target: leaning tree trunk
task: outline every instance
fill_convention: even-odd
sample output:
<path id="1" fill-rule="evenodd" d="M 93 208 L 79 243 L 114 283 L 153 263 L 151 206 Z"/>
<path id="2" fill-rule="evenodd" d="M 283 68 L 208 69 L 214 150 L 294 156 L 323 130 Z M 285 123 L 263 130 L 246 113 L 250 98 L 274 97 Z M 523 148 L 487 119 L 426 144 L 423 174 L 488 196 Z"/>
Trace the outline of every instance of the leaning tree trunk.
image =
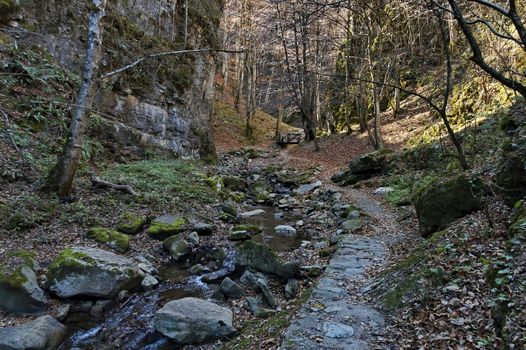
<path id="1" fill-rule="evenodd" d="M 86 113 L 90 106 L 90 100 L 95 69 L 96 69 L 102 42 L 101 21 L 105 14 L 106 0 L 92 0 L 93 7 L 89 15 L 88 36 L 86 55 L 83 70 L 82 80 L 72 114 L 72 118 L 69 133 L 62 153 L 57 163 L 49 174 L 47 186 L 50 190 L 57 192 L 59 196 L 64 197 L 71 194 L 75 175 L 80 161 L 81 154 L 83 130 L 85 125 Z"/>

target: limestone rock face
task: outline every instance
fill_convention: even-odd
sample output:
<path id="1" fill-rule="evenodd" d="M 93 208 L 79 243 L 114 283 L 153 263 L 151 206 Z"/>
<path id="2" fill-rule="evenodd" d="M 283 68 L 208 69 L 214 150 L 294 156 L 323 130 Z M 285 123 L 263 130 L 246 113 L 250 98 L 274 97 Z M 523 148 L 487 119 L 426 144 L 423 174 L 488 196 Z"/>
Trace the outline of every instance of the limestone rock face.
<path id="1" fill-rule="evenodd" d="M 67 333 L 66 327 L 64 326 L 54 318 L 50 316 L 42 316 L 28 323 L 13 327 L 0 328 L 0 349 L 4 350 L 54 350 L 62 343 Z"/>
<path id="2" fill-rule="evenodd" d="M 426 237 L 435 232 L 443 229 L 454 220 L 472 212 L 483 208 L 485 195 L 488 191 L 487 186 L 478 178 L 462 175 L 457 177 L 437 183 L 432 183 L 419 192 L 416 197 L 415 206 L 422 236 Z"/>
<path id="3" fill-rule="evenodd" d="M 62 298 L 68 298 L 78 296 L 88 296 L 104 298 L 110 298 L 114 297 L 122 290 L 133 290 L 140 286 L 145 274 L 139 268 L 135 262 L 125 257 L 106 251 L 100 249 L 85 247 L 73 247 L 64 250 L 58 257 L 49 267 L 47 275 L 47 279 L 50 291 Z"/>
<path id="4" fill-rule="evenodd" d="M 233 325 L 233 313 L 227 308 L 222 307 L 214 303 L 201 299 L 189 297 L 169 302 L 156 313 L 154 319 L 155 329 L 178 344 L 194 344 L 221 338 L 228 336 L 235 332 Z"/>

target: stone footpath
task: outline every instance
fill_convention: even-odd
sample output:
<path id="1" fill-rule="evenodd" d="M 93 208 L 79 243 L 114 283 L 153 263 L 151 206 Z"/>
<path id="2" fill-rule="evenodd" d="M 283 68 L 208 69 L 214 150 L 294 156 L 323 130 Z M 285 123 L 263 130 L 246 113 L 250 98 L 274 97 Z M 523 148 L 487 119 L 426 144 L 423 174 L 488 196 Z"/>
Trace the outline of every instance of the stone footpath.
<path id="1" fill-rule="evenodd" d="M 347 291 L 346 286 L 352 285 L 364 277 L 365 269 L 372 264 L 382 263 L 386 256 L 387 250 L 384 244 L 376 238 L 354 235 L 346 235 L 341 240 L 337 251 L 330 262 L 320 280 L 306 304 L 302 307 L 287 330 L 280 348 L 282 350 L 308 350 L 312 349 L 351 350 L 369 350 L 368 339 L 373 336 L 382 335 L 384 320 L 382 314 L 370 305 L 352 303 L 351 293 Z"/>

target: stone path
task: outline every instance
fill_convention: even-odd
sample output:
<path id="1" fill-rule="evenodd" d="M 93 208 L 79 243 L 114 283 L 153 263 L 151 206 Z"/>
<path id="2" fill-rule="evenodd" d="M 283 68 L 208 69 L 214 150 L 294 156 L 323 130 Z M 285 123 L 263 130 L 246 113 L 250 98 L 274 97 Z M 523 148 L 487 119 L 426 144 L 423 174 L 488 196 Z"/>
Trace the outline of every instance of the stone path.
<path id="1" fill-rule="evenodd" d="M 382 243 L 372 238 L 354 235 L 348 235 L 341 240 L 338 249 L 306 304 L 302 308 L 286 332 L 281 348 L 283 350 L 308 350 L 312 349 L 353 350 L 363 350 L 368 349 L 367 338 L 382 331 L 384 323 L 383 315 L 370 306 L 350 303 L 351 295 L 347 290 L 346 286 L 358 281 L 364 273 L 366 267 L 381 262 L 386 254 L 386 250 Z"/>
<path id="2" fill-rule="evenodd" d="M 309 350 L 313 349 L 340 350 L 363 350 L 370 349 L 369 339 L 382 334 L 384 325 L 384 316 L 371 305 L 356 303 L 347 287 L 352 286 L 363 280 L 366 268 L 374 264 L 386 263 L 387 251 L 386 242 L 390 241 L 389 231 L 398 229 L 394 216 L 378 202 L 371 199 L 355 190 L 344 190 L 344 196 L 364 211 L 372 218 L 379 222 L 377 234 L 371 237 L 350 234 L 345 236 L 340 240 L 338 248 L 308 300 L 298 313 L 286 332 L 280 350 Z"/>

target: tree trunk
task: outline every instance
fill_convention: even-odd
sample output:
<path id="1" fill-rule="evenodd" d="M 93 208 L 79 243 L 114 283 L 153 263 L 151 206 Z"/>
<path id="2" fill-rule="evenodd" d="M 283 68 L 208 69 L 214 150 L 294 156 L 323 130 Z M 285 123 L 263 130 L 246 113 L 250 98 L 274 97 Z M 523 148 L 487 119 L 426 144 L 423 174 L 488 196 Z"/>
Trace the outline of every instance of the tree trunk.
<path id="1" fill-rule="evenodd" d="M 106 0 L 92 0 L 93 8 L 89 14 L 88 35 L 86 55 L 83 70 L 82 80 L 72 114 L 72 118 L 69 132 L 65 146 L 61 155 L 57 163 L 51 171 L 48 178 L 47 185 L 48 189 L 57 192 L 59 196 L 64 197 L 71 194 L 75 175 L 81 158 L 81 151 L 87 110 L 90 109 L 93 78 L 98 63 L 102 41 L 101 21 L 105 14 Z"/>
<path id="2" fill-rule="evenodd" d="M 188 0 L 185 0 L 185 13 L 184 32 L 184 47 L 186 50 L 188 43 Z"/>

